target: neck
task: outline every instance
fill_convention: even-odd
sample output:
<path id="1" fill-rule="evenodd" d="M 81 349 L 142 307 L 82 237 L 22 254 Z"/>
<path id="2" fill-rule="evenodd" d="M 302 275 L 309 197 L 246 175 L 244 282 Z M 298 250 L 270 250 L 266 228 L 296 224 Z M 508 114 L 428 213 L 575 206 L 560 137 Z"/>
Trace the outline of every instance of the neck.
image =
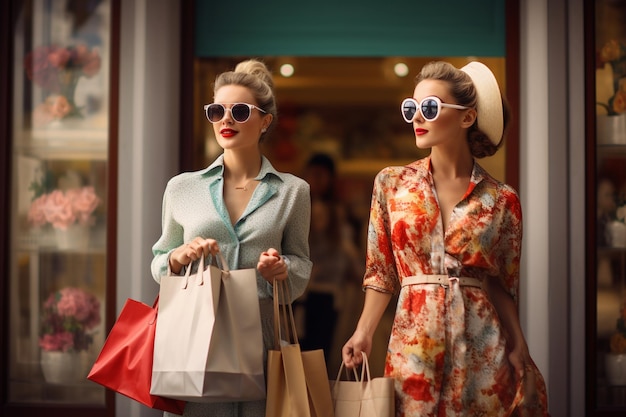
<path id="1" fill-rule="evenodd" d="M 225 177 L 238 183 L 246 181 L 256 177 L 260 171 L 262 162 L 260 153 L 249 153 L 241 154 L 243 153 L 226 152 L 225 150 L 224 155 Z"/>
<path id="2" fill-rule="evenodd" d="M 474 160 L 469 152 L 442 152 L 436 148 L 431 149 L 431 169 L 434 175 L 453 179 L 454 178 L 470 177 L 473 169 Z"/>
<path id="3" fill-rule="evenodd" d="M 243 191 L 248 191 L 250 183 L 259 173 L 261 166 L 261 155 L 258 153 L 250 153 L 246 154 L 230 152 L 224 152 L 224 173 L 225 187 L 232 189 Z"/>

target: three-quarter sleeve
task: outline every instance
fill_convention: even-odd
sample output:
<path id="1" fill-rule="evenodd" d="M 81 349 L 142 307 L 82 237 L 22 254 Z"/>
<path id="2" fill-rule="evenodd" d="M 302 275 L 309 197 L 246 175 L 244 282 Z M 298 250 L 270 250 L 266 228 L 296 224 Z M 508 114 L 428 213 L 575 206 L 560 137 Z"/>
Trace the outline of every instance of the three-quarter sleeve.
<path id="1" fill-rule="evenodd" d="M 288 278 L 291 289 L 292 301 L 302 295 L 307 287 L 311 272 L 312 267 L 312 263 L 310 259 L 309 234 L 311 219 L 311 209 L 310 192 L 308 184 L 303 181 L 298 181 L 296 187 L 291 209 L 289 211 L 289 217 L 285 225 L 282 241 L 282 254 L 288 267 Z"/>

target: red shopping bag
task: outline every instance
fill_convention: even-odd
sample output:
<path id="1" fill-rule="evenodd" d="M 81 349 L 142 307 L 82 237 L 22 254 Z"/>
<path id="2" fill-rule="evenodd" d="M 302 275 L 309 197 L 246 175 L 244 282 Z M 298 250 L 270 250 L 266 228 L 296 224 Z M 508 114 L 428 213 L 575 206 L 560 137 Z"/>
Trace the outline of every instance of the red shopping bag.
<path id="1" fill-rule="evenodd" d="M 127 300 L 87 378 L 114 391 L 124 395 L 149 407 L 182 415 L 184 410 L 185 402 L 150 394 L 155 334 L 158 305 L 158 295 L 152 307 L 145 304 L 131 299 Z"/>

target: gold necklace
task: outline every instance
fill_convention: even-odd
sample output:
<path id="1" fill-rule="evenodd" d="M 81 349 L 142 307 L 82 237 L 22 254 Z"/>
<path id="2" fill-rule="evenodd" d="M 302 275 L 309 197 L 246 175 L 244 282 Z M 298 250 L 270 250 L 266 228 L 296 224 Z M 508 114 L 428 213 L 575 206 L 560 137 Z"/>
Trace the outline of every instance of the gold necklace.
<path id="1" fill-rule="evenodd" d="M 236 186 L 235 189 L 238 190 L 247 191 L 248 189 L 247 190 L 247 185 L 249 184 L 251 180 L 249 180 L 242 186 Z"/>

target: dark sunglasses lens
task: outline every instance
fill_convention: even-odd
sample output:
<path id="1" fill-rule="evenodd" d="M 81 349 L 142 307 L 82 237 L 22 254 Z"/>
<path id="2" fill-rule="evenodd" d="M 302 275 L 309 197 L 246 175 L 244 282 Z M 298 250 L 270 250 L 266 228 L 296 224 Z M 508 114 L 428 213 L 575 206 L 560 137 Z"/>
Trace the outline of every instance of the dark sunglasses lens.
<path id="1" fill-rule="evenodd" d="M 231 113 L 233 118 L 236 122 L 243 122 L 247 121 L 250 116 L 250 107 L 244 104 L 234 104 L 231 109 Z"/>
<path id="2" fill-rule="evenodd" d="M 207 111 L 207 116 L 208 120 L 214 123 L 219 122 L 224 116 L 225 110 L 223 106 L 218 104 L 212 104 L 208 106 Z"/>
<path id="3" fill-rule="evenodd" d="M 421 104 L 421 111 L 424 119 L 428 120 L 432 120 L 437 116 L 438 112 L 438 104 L 436 100 L 430 99 L 425 99 Z"/>
<path id="4" fill-rule="evenodd" d="M 405 121 L 410 122 L 412 121 L 417 111 L 417 107 L 415 102 L 413 101 L 407 100 L 403 102 L 402 109 L 402 113 L 405 120 Z"/>

